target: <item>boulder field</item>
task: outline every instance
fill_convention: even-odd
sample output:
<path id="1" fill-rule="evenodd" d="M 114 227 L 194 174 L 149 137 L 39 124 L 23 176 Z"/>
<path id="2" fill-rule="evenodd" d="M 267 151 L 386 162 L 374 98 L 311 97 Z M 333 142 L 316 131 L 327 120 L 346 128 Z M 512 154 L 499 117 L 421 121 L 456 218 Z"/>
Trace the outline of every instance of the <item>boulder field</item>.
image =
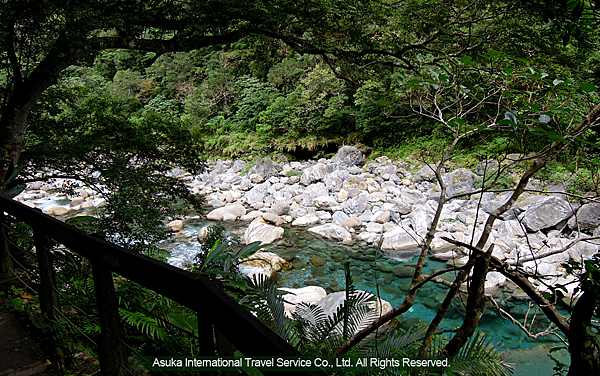
<path id="1" fill-rule="evenodd" d="M 440 197 L 440 189 L 434 174 L 435 165 L 414 166 L 382 156 L 366 162 L 360 150 L 351 146 L 343 146 L 333 158 L 301 162 L 278 162 L 265 158 L 249 169 L 244 161 L 219 160 L 208 162 L 206 171 L 196 176 L 176 168 L 170 174 L 186 182 L 192 193 L 205 196 L 209 208 L 208 220 L 234 222 L 244 229 L 244 242 L 259 241 L 264 244 L 278 242 L 287 227 L 306 226 L 309 232 L 328 241 L 349 244 L 361 242 L 380 248 L 388 256 L 406 260 L 415 255 L 432 222 Z M 578 240 L 600 235 L 600 204 L 593 200 L 569 201 L 563 193 L 543 194 L 524 192 L 512 208 L 495 221 L 487 245 L 494 244 L 494 257 L 513 265 L 519 264 L 525 270 L 545 278 L 545 284 L 533 281 L 541 292 L 554 284 L 567 284 L 568 298 L 574 298 L 577 283 L 574 277 L 567 275 L 561 264 L 569 260 L 579 261 L 590 257 L 600 250 L 600 240 Z M 449 201 L 444 205 L 432 244 L 430 257 L 456 265 L 465 264 L 468 254 L 467 250 L 448 242 L 444 238 L 467 243 L 478 238 L 487 217 L 507 201 L 512 193 L 508 191 L 471 194 L 484 172 L 491 173 L 498 165 L 497 161 L 484 161 L 473 171 L 462 167 L 443 172 L 442 177 Z M 62 183 L 58 180 L 50 183 L 31 183 L 16 199 L 31 206 L 41 207 L 48 215 L 63 216 L 104 205 L 104 199 L 87 187 L 79 187 L 69 196 L 55 191 Z M 490 272 L 485 287 L 490 294 L 506 283 L 506 279 Z M 186 221 L 174 220 L 167 225 L 172 232 L 181 231 Z M 269 264 L 278 270 L 285 270 L 285 260 L 276 261 L 269 254 Z M 543 182 L 533 179 L 527 187 L 538 192 L 545 188 Z M 44 204 L 61 200 L 61 205 Z"/>
<path id="2" fill-rule="evenodd" d="M 387 256 L 405 259 L 414 256 L 432 221 L 439 202 L 440 192 L 432 166 L 414 166 L 382 156 L 363 164 L 365 158 L 357 148 L 344 145 L 333 158 L 302 162 L 277 162 L 264 158 L 244 174 L 245 162 L 239 160 L 210 162 L 206 171 L 198 176 L 182 174 L 192 192 L 204 195 L 212 210 L 206 218 L 225 221 L 236 221 L 246 228 L 244 238 L 246 242 L 274 243 L 283 236 L 283 227 L 306 226 L 309 232 L 328 241 L 346 244 L 361 242 L 381 247 Z M 600 235 L 600 204 L 592 202 L 571 202 L 561 193 L 545 194 L 525 192 L 509 211 L 496 220 L 487 245 L 494 244 L 494 256 L 510 264 L 521 264 L 525 270 L 543 276 L 549 284 L 572 282 L 574 292 L 575 284 L 560 265 L 570 259 L 579 261 L 590 257 L 600 250 L 600 240 L 579 241 L 566 250 L 568 245 L 577 239 Z M 491 172 L 498 164 L 485 160 L 474 172 L 464 167 L 445 172 L 440 176 L 447 188 L 445 195 L 451 199 L 444 205 L 431 248 L 431 257 L 456 265 L 465 264 L 468 254 L 466 250 L 447 241 L 443 238 L 469 243 L 473 237 L 477 239 L 488 216 L 508 200 L 512 192 L 471 194 L 484 171 Z M 505 279 L 490 273 L 485 289 L 491 293 L 506 283 Z M 533 190 L 543 190 L 543 183 L 534 179 L 528 185 Z M 540 290 L 548 288 L 535 282 Z"/>

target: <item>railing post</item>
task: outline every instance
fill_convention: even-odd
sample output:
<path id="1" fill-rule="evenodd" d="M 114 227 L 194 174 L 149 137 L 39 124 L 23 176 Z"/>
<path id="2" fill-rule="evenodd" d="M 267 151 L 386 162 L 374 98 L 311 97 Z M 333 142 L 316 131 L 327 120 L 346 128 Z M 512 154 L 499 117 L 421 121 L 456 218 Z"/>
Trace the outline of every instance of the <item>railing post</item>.
<path id="1" fill-rule="evenodd" d="M 9 247 L 7 235 L 5 227 L 7 223 L 6 217 L 2 211 L 0 211 L 0 280 L 6 280 L 14 277 L 12 259 L 9 251 Z"/>
<path id="2" fill-rule="evenodd" d="M 201 313 L 197 312 L 198 331 L 199 343 L 199 356 L 215 356 L 215 336 L 213 326 L 211 322 Z M 208 376 L 216 376 L 218 372 L 212 371 L 207 371 Z"/>
<path id="3" fill-rule="evenodd" d="M 42 312 L 50 320 L 55 317 L 55 310 L 60 313 L 60 307 L 59 298 L 56 289 L 56 281 L 53 263 L 53 256 L 49 249 L 48 237 L 38 229 L 34 228 L 34 239 L 41 283 L 39 293 L 40 307 Z"/>
<path id="4" fill-rule="evenodd" d="M 217 347 L 219 357 L 220 356 L 234 356 L 234 350 L 233 346 L 229 340 L 215 327 L 215 336 Z M 237 371 L 223 371 L 222 374 L 224 376 L 233 376 L 237 375 Z"/>
<path id="5" fill-rule="evenodd" d="M 103 266 L 99 261 L 92 261 L 92 270 L 101 331 L 98 343 L 98 349 L 101 371 L 104 375 L 122 376 L 126 375 L 129 367 L 126 348 L 122 340 L 124 340 L 123 329 L 118 308 L 118 302 L 111 271 Z"/>
<path id="6" fill-rule="evenodd" d="M 208 322 L 204 315 L 197 313 L 198 328 L 199 346 L 199 352 L 201 356 L 215 356 L 215 343 L 213 327 L 212 323 Z"/>

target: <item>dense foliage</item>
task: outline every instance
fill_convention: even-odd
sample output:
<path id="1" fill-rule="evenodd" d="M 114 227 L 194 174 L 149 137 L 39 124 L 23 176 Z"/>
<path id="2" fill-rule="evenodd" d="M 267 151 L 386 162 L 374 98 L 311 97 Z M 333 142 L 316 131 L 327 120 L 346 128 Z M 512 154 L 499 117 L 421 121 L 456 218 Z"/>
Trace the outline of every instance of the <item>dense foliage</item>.
<path id="1" fill-rule="evenodd" d="M 164 217 L 177 215 L 186 205 L 180 199 L 195 201 L 182 182 L 173 178 L 175 168 L 199 172 L 202 158 L 284 152 L 297 156 L 326 154 L 342 144 L 353 144 L 376 154 L 384 152 L 421 159 L 466 164 L 483 159 L 502 159 L 512 153 L 540 156 L 521 181 L 524 189 L 531 171 L 556 179 L 576 176 L 576 194 L 598 189 L 599 141 L 596 122 L 572 132 L 598 102 L 597 88 L 600 84 L 598 8 L 596 1 L 451 1 L 439 0 L 371 1 L 322 0 L 282 1 L 191 1 L 183 3 L 146 1 L 76 3 L 59 0 L 36 4 L 23 0 L 6 0 L 0 6 L 0 91 L 2 95 L 0 126 L 0 193 L 12 188 L 18 171 L 23 182 L 59 177 L 72 178 L 102 192 L 109 202 L 93 229 L 101 235 L 150 253 L 149 244 L 159 239 Z M 250 248 L 229 254 L 224 245 L 211 245 L 196 267 L 201 273 L 229 267 Z M 597 259 L 582 265 L 573 265 L 571 272 L 581 274 L 582 285 L 592 306 L 597 303 Z M 160 325 L 128 305 L 121 311 L 127 321 L 152 337 L 161 337 Z M 189 315 L 169 303 L 149 296 L 158 316 L 188 322 Z M 484 188 L 516 186 L 497 175 L 484 182 Z M 456 354 L 473 333 L 471 326 L 458 346 L 451 342 Z M 131 298 L 145 294 L 128 285 Z M 589 325 L 581 330 L 597 335 L 597 329 Z M 485 276 L 487 264 L 477 270 Z M 475 302 L 469 314 L 476 316 Z"/>

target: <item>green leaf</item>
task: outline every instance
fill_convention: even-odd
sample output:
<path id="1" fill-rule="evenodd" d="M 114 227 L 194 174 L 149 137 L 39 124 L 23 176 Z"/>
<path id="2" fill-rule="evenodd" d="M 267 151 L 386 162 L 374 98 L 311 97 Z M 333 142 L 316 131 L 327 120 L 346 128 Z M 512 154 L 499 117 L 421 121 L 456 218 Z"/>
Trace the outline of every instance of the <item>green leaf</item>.
<path id="1" fill-rule="evenodd" d="M 528 110 L 534 112 L 539 112 L 541 108 L 540 107 L 540 106 L 530 103 L 527 103 L 522 107 L 524 110 Z"/>
<path id="2" fill-rule="evenodd" d="M 464 56 L 460 58 L 460 60 L 464 65 L 469 66 L 473 64 L 472 62 L 472 58 L 469 56 Z"/>
<path id="3" fill-rule="evenodd" d="M 529 60 L 527 59 L 522 58 L 510 57 L 510 59 L 516 61 L 525 63 L 529 63 Z"/>
<path id="4" fill-rule="evenodd" d="M 488 55 L 493 58 L 497 57 L 502 55 L 502 53 L 498 51 L 491 49 L 488 50 Z"/>
<path id="5" fill-rule="evenodd" d="M 19 184 L 5 191 L 4 196 L 8 197 L 9 198 L 14 198 L 26 189 L 26 185 L 24 184 Z"/>
<path id="6" fill-rule="evenodd" d="M 510 74 L 514 72 L 514 69 L 510 67 L 507 67 L 503 68 L 503 71 L 508 74 Z"/>
<path id="7" fill-rule="evenodd" d="M 378 100 L 377 103 L 381 106 L 388 106 L 390 103 L 390 101 L 382 99 Z"/>
<path id="8" fill-rule="evenodd" d="M 221 244 L 219 240 L 217 240 L 209 252 L 205 259 L 204 263 L 206 264 L 210 264 L 213 260 L 217 260 L 222 258 L 223 256 L 223 251 L 227 248 L 227 244 Z"/>
<path id="9" fill-rule="evenodd" d="M 548 135 L 549 139 L 553 141 L 566 142 L 566 140 L 561 136 L 554 132 L 549 132 Z"/>
<path id="10" fill-rule="evenodd" d="M 594 91 L 596 90 L 596 86 L 593 84 L 585 82 L 583 82 L 580 84 L 580 88 L 584 91 L 589 93 Z"/>

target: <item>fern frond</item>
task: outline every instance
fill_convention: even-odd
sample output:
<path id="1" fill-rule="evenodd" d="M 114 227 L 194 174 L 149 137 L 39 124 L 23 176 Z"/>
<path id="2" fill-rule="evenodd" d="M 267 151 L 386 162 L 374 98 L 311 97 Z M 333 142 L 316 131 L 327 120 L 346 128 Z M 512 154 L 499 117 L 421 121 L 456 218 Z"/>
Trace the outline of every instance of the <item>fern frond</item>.
<path id="1" fill-rule="evenodd" d="M 254 305 L 255 310 L 258 318 L 272 329 L 281 337 L 291 343 L 295 343 L 291 320 L 285 315 L 284 300 L 281 294 L 277 289 L 275 283 L 265 276 L 261 274 L 257 274 L 249 283 L 249 291 L 244 299 Z"/>
<path id="2" fill-rule="evenodd" d="M 133 326 L 142 333 L 154 339 L 158 339 L 163 340 L 166 338 L 166 334 L 165 329 L 161 327 L 156 318 L 147 316 L 140 312 L 131 312 L 121 308 L 119 308 L 120 315 L 127 324 Z"/>
<path id="3" fill-rule="evenodd" d="M 418 327 L 414 327 L 408 330 L 396 330 L 377 339 L 375 336 L 368 337 L 357 346 L 357 351 L 361 354 L 372 356 L 374 354 L 383 357 L 390 357 L 395 355 L 406 356 L 411 355 L 408 347 L 416 345 L 419 341 L 423 339 L 427 330 L 427 326 L 422 326 Z"/>
<path id="4" fill-rule="evenodd" d="M 445 371 L 450 374 L 457 374 L 500 376 L 509 376 L 513 374 L 514 370 L 514 364 L 507 363 L 503 361 L 503 352 L 500 351 L 500 345 L 492 343 L 488 336 L 480 331 L 468 341 L 451 363 L 451 368 Z"/>

